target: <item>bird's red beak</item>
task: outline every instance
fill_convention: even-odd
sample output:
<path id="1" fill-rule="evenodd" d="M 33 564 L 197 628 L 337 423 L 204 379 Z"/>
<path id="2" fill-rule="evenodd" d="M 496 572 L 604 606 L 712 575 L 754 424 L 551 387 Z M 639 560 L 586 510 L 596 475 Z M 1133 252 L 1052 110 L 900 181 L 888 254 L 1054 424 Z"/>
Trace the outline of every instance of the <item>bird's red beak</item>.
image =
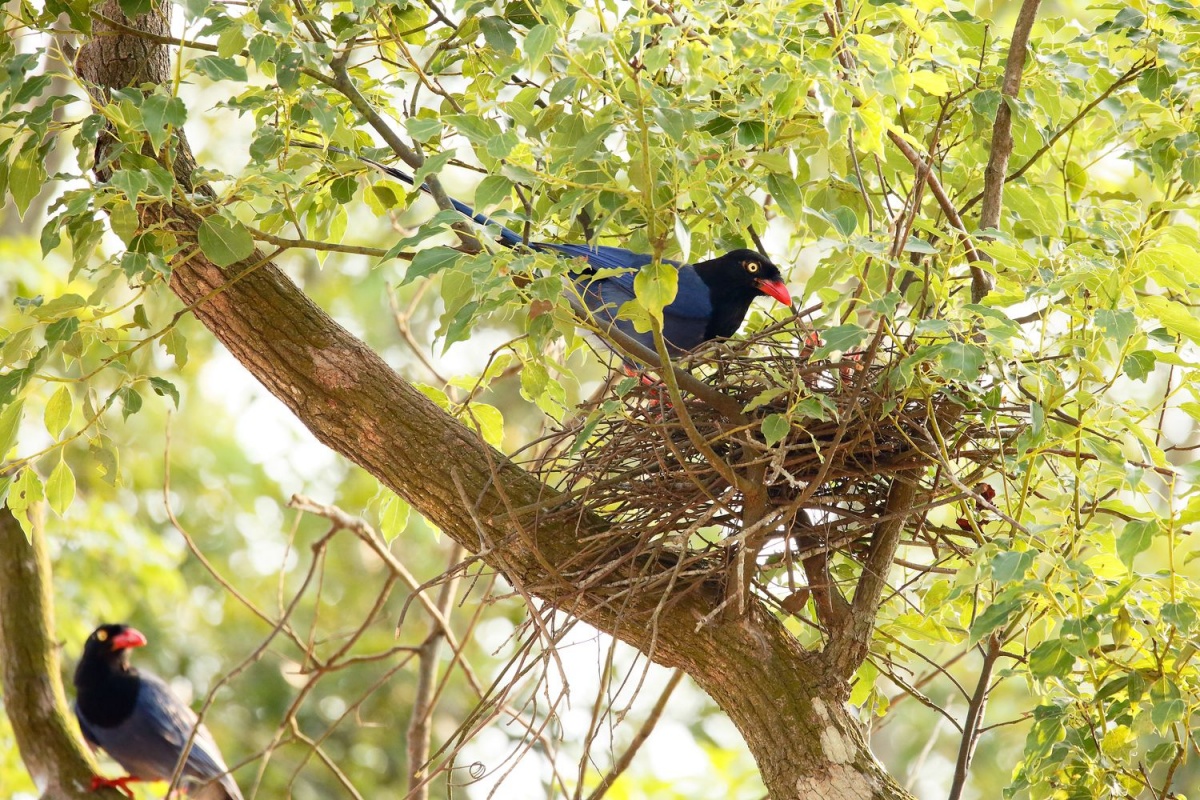
<path id="1" fill-rule="evenodd" d="M 147 639 L 141 632 L 133 628 L 128 628 L 112 638 L 112 649 L 115 651 L 140 647 L 147 645 Z"/>
<path id="2" fill-rule="evenodd" d="M 790 295 L 786 286 L 782 281 L 760 279 L 756 281 L 757 288 L 763 293 L 772 297 L 781 303 L 787 306 L 791 306 L 792 302 Z"/>

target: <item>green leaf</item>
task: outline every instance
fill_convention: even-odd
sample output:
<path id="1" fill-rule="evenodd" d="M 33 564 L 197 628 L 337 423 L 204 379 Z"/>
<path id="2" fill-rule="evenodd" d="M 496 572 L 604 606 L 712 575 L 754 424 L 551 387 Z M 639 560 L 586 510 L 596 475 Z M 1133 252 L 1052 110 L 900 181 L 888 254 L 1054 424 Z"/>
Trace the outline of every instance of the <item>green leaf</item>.
<path id="1" fill-rule="evenodd" d="M 980 347 L 974 344 L 959 342 L 950 342 L 943 346 L 939 354 L 939 360 L 943 368 L 942 372 L 946 377 L 954 380 L 973 381 L 979 378 L 979 374 L 985 362 L 986 355 Z"/>
<path id="2" fill-rule="evenodd" d="M 61 517 L 72 503 L 76 492 L 76 483 L 74 475 L 64 459 L 61 459 L 51 473 L 46 483 L 46 497 L 51 508 Z"/>
<path id="3" fill-rule="evenodd" d="M 663 309 L 675 299 L 678 287 L 678 269 L 672 265 L 659 262 L 650 264 L 642 268 L 636 275 L 634 281 L 635 293 L 642 307 L 661 323 Z"/>
<path id="4" fill-rule="evenodd" d="M 764 145 L 766 141 L 766 128 L 763 122 L 755 120 L 748 120 L 737 123 L 737 142 L 744 147 L 751 148 Z"/>
<path id="5" fill-rule="evenodd" d="M 62 386 L 52 395 L 46 406 L 44 413 L 44 422 L 48 432 L 56 440 L 69 422 L 73 409 L 73 402 L 71 393 L 67 386 Z M 0 452 L 0 460 L 3 456 L 3 452 Z"/>
<path id="6" fill-rule="evenodd" d="M 1134 520 L 1127 522 L 1116 542 L 1117 553 L 1127 569 L 1132 570 L 1134 562 L 1136 556 L 1150 547 L 1155 536 L 1159 531 L 1159 523 L 1155 520 L 1144 521 Z"/>
<path id="7" fill-rule="evenodd" d="M 535 362 L 525 362 L 520 374 L 521 392 L 528 400 L 535 400 L 541 397 L 545 392 L 549 383 L 549 373 L 542 364 Z"/>
<path id="8" fill-rule="evenodd" d="M 23 148 L 9 167 L 8 186 L 16 204 L 19 216 L 23 218 L 32 201 L 41 191 L 48 179 L 39 147 L 33 146 L 33 139 Z"/>
<path id="9" fill-rule="evenodd" d="M 674 142 L 682 143 L 685 139 L 689 126 L 689 118 L 682 113 L 679 109 L 667 107 L 655 107 L 652 112 L 655 121 L 658 125 Z"/>
<path id="10" fill-rule="evenodd" d="M 1002 98 L 1000 91 L 989 89 L 977 93 L 972 97 L 971 104 L 973 110 L 978 114 L 984 117 L 987 121 L 991 122 L 994 118 Z"/>
<path id="11" fill-rule="evenodd" d="M 409 117 L 405 122 L 405 128 L 409 135 L 422 143 L 427 142 L 441 134 L 442 128 L 442 123 L 440 119 L 424 117 Z"/>
<path id="12" fill-rule="evenodd" d="M 511 181 L 501 175 L 489 175 L 479 184 L 476 190 L 474 200 L 474 207 L 478 212 L 499 204 L 509 197 L 513 187 Z"/>
<path id="13" fill-rule="evenodd" d="M 155 394 L 161 397 L 170 397 L 172 400 L 177 410 L 180 403 L 180 395 L 178 389 L 170 382 L 160 377 L 154 376 L 150 376 L 149 381 Z"/>
<path id="14" fill-rule="evenodd" d="M 252 60 L 260 67 L 274 57 L 277 48 L 277 44 L 273 36 L 265 34 L 257 34 L 250 41 L 248 47 L 248 51 Z"/>
<path id="15" fill-rule="evenodd" d="M 1122 371 L 1132 380 L 1144 381 L 1153 373 L 1157 363 L 1157 357 L 1153 351 L 1145 350 L 1139 350 L 1127 354 L 1122 362 Z"/>
<path id="16" fill-rule="evenodd" d="M 1196 609 L 1190 604 L 1186 602 L 1175 602 L 1162 605 L 1161 614 L 1163 620 L 1173 625 L 1182 632 L 1187 633 L 1197 628 L 1198 617 Z"/>
<path id="17" fill-rule="evenodd" d="M 1027 570 L 1031 567 L 1038 554 L 1038 550 L 1028 550 L 1023 552 L 1003 552 L 996 555 L 991 561 L 991 568 L 993 580 L 1000 584 L 1005 585 L 1022 578 Z"/>
<path id="18" fill-rule="evenodd" d="M 1107 338 L 1117 342 L 1122 343 L 1132 336 L 1136 328 L 1136 316 L 1129 310 L 1097 309 L 1095 313 L 1095 322 Z"/>
<path id="19" fill-rule="evenodd" d="M 1172 724 L 1183 720 L 1186 714 L 1187 706 L 1181 695 L 1180 689 L 1176 681 L 1164 676 L 1153 684 L 1150 691 L 1150 698 L 1152 703 L 1151 720 L 1161 733 L 1167 733 Z"/>
<path id="20" fill-rule="evenodd" d="M 151 0 L 119 0 L 119 5 L 125 16 L 132 20 L 136 17 L 150 13 L 153 7 Z"/>
<path id="21" fill-rule="evenodd" d="M 553 50 L 558 38 L 558 31 L 556 27 L 548 24 L 539 24 L 529 30 L 525 37 L 524 48 L 527 64 L 531 70 L 535 70 L 539 67 L 542 60 Z"/>
<path id="22" fill-rule="evenodd" d="M 78 318 L 73 316 L 69 316 L 58 320 L 47 326 L 45 330 L 45 336 L 47 343 L 54 343 L 68 340 L 73 337 L 78 330 L 80 323 Z"/>
<path id="23" fill-rule="evenodd" d="M 499 409 L 494 406 L 483 403 L 471 403 L 466 412 L 467 416 L 474 422 L 477 429 L 486 442 L 494 447 L 499 447 L 503 444 L 504 426 L 503 415 Z"/>
<path id="24" fill-rule="evenodd" d="M 454 265 L 464 254 L 447 246 L 439 246 L 422 250 L 417 253 L 408 267 L 402 280 L 401 285 L 407 284 L 418 278 L 428 277 Z"/>
<path id="25" fill-rule="evenodd" d="M 390 493 L 384 502 L 379 515 L 380 532 L 389 544 L 401 533 L 406 529 L 410 515 L 411 508 L 408 503 L 396 495 Z"/>
<path id="26" fill-rule="evenodd" d="M 39 477 L 33 469 L 25 467 L 20 472 L 10 486 L 6 501 L 9 508 L 17 519 L 26 536 L 27 540 L 31 540 L 32 534 L 32 521 L 28 513 L 29 509 L 44 499 L 45 495 L 43 485 Z"/>
<path id="27" fill-rule="evenodd" d="M 181 98 L 152 93 L 144 99 L 141 108 L 143 124 L 153 147 L 156 151 L 160 149 L 169 134 L 170 128 L 180 128 L 187 120 L 187 110 Z"/>
<path id="28" fill-rule="evenodd" d="M 3 407 L 0 411 L 0 461 L 4 461 L 6 454 L 16 445 L 23 408 L 23 400 L 16 400 Z"/>
<path id="29" fill-rule="evenodd" d="M 763 419 L 761 426 L 762 432 L 766 443 L 768 447 L 773 446 L 781 441 L 788 435 L 791 426 L 789 420 L 785 415 L 777 413 L 772 413 Z"/>
<path id="30" fill-rule="evenodd" d="M 1011 616 L 1022 609 L 1022 600 L 1018 595 L 994 602 L 988 606 L 978 615 L 970 626 L 969 641 L 972 645 L 1007 623 Z"/>
<path id="31" fill-rule="evenodd" d="M 479 20 L 479 25 L 488 46 L 507 55 L 511 55 L 516 50 L 516 41 L 511 32 L 511 27 L 506 19 L 495 16 L 487 16 Z"/>
<path id="32" fill-rule="evenodd" d="M 223 58 L 216 56 L 205 56 L 191 61 L 191 67 L 215 82 L 230 81 L 240 83 L 247 82 L 248 76 L 245 67 L 236 63 L 232 58 Z"/>
<path id="33" fill-rule="evenodd" d="M 766 187 L 786 217 L 793 221 L 800 221 L 804 213 L 804 198 L 799 186 L 796 181 L 787 176 L 771 173 L 766 180 Z"/>
<path id="34" fill-rule="evenodd" d="M 1195 317 L 1188 311 L 1187 307 L 1177 302 L 1161 296 L 1148 296 L 1141 298 L 1142 305 L 1154 316 L 1172 333 L 1184 336 L 1194 343 L 1200 343 L 1200 320 Z"/>
<path id="35" fill-rule="evenodd" d="M 857 216 L 852 209 L 845 206 L 839 206 L 824 215 L 842 236 L 847 237 L 852 235 L 856 232 L 859 222 Z"/>
<path id="36" fill-rule="evenodd" d="M 223 58 L 230 58 L 240 53 L 246 45 L 247 41 L 240 24 L 234 24 L 226 28 L 220 34 L 217 41 L 218 55 Z"/>
<path id="37" fill-rule="evenodd" d="M 214 214 L 205 218 L 199 230 L 198 239 L 201 250 L 213 263 L 220 267 L 230 266 L 250 256 L 254 249 L 254 241 L 248 230 L 239 222 L 230 223 L 225 217 Z"/>
<path id="38" fill-rule="evenodd" d="M 1164 67 L 1151 67 L 1143 72 L 1139 78 L 1137 84 L 1139 92 L 1148 100 L 1156 102 L 1161 98 L 1163 94 L 1175 84 L 1176 79 L 1172 71 Z"/>
<path id="39" fill-rule="evenodd" d="M 1068 677 L 1074 664 L 1075 658 L 1064 646 L 1060 640 L 1055 639 L 1041 643 L 1030 652 L 1030 672 L 1036 679 L 1043 680 L 1049 677 L 1056 677 L 1064 679 Z"/>
<path id="40" fill-rule="evenodd" d="M 864 328 L 856 324 L 850 323 L 821 332 L 821 344 L 813 354 L 812 358 L 816 360 L 827 358 L 835 354 L 841 354 L 851 351 L 868 338 L 869 332 Z"/>
<path id="41" fill-rule="evenodd" d="M 123 419 L 128 419 L 128 417 L 136 413 L 141 409 L 143 402 L 141 395 L 132 387 L 126 386 L 117 390 L 116 395 L 122 402 L 122 413 Z"/>

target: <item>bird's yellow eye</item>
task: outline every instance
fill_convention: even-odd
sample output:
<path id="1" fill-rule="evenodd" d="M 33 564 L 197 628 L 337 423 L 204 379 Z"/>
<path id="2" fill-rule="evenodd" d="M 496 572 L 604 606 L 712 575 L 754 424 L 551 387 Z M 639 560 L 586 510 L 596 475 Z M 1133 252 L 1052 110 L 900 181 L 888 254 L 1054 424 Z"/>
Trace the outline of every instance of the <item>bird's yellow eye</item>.
<path id="1" fill-rule="evenodd" d="M 747 272 L 752 274 L 756 273 L 759 269 L 759 263 L 751 261 L 746 261 L 743 265 Z"/>
<path id="2" fill-rule="evenodd" d="M 103 642 L 107 640 L 108 636 L 106 631 L 101 630 L 96 633 L 96 637 L 98 641 Z"/>

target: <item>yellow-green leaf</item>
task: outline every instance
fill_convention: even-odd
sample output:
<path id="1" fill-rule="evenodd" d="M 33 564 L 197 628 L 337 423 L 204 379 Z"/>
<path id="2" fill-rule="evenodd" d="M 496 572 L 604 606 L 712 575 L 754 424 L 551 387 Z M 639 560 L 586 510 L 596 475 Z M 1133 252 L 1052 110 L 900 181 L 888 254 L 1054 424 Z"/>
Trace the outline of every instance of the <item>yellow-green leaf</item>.
<path id="1" fill-rule="evenodd" d="M 68 423 L 72 412 L 72 396 L 67 386 L 62 386 L 52 396 L 45 407 L 44 420 L 47 430 L 56 440 Z"/>
<path id="2" fill-rule="evenodd" d="M 636 295 L 642 306 L 661 323 L 663 309 L 675 299 L 678 286 L 678 271 L 673 265 L 661 263 L 652 263 L 642 268 L 635 277 L 634 286 Z"/>
<path id="3" fill-rule="evenodd" d="M 76 480 L 71 470 L 67 465 L 65 460 L 61 460 L 52 471 L 46 484 L 46 496 L 50 506 L 61 517 L 73 501 L 76 491 Z"/>

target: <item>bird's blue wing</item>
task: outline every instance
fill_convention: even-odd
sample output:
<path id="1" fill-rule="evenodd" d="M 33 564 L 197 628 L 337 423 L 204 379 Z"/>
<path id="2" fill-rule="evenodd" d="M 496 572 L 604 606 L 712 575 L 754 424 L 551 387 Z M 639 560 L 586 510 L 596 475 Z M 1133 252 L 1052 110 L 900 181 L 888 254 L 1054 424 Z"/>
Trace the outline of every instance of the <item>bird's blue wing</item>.
<path id="1" fill-rule="evenodd" d="M 193 711 L 177 699 L 163 680 L 142 671 L 138 696 L 131 716 L 116 726 L 106 727 L 87 724 L 80 715 L 80 725 L 87 739 L 104 750 L 132 775 L 149 780 L 169 780 L 184 746 L 197 724 L 197 717 Z M 231 777 L 214 740 L 205 726 L 199 725 L 183 770 L 183 776 L 201 782 L 217 779 L 230 797 L 240 800 L 241 794 Z"/>

